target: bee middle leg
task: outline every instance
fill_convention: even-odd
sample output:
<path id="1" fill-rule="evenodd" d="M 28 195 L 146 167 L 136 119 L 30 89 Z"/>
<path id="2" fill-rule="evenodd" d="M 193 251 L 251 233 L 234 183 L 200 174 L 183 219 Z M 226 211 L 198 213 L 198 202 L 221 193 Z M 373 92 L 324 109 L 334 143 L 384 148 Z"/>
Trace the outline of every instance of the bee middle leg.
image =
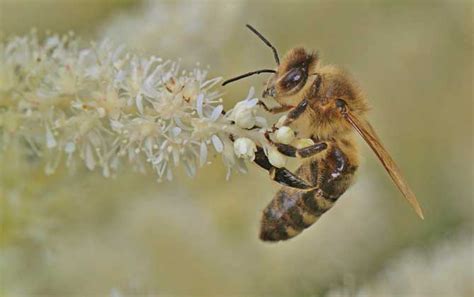
<path id="1" fill-rule="evenodd" d="M 321 142 L 302 148 L 297 148 L 294 146 L 285 144 L 277 143 L 271 140 L 269 133 L 278 130 L 275 126 L 273 128 L 265 133 L 265 136 L 269 142 L 275 146 L 279 152 L 286 156 L 290 157 L 305 158 L 311 157 L 322 151 L 326 150 L 329 145 L 325 142 Z M 306 110 L 309 104 L 309 102 L 304 98 L 296 107 L 292 108 L 288 114 L 286 119 L 283 124 L 283 126 L 287 126 L 299 118 Z"/>

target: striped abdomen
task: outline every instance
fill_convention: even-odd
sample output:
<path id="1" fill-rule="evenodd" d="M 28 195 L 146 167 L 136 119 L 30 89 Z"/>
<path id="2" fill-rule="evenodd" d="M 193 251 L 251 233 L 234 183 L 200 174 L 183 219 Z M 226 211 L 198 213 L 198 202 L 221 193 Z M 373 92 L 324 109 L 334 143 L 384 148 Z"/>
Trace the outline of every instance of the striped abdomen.
<path id="1" fill-rule="evenodd" d="M 311 160 L 299 167 L 296 174 L 312 184 L 316 185 L 316 189 L 307 191 L 286 187 L 282 187 L 276 194 L 274 198 L 264 210 L 261 223 L 260 238 L 265 241 L 276 241 L 289 239 L 295 236 L 316 222 L 318 218 L 331 208 L 337 200 L 347 189 L 351 184 L 357 165 L 353 165 L 349 163 L 348 159 L 339 148 L 333 146 L 324 159 L 316 160 Z"/>

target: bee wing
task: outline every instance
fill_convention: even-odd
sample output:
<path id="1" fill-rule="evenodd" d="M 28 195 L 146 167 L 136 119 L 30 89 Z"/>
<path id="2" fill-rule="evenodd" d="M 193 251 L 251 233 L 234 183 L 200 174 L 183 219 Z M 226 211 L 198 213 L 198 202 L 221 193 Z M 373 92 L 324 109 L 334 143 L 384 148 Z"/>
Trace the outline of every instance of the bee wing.
<path id="1" fill-rule="evenodd" d="M 344 116 L 346 119 L 352 126 L 362 137 L 372 149 L 379 159 L 394 182 L 405 197 L 414 209 L 418 216 L 422 219 L 424 219 L 423 213 L 415 195 L 403 177 L 400 170 L 396 164 L 382 144 L 371 125 L 366 121 L 361 119 L 357 116 L 349 111 L 345 111 Z"/>

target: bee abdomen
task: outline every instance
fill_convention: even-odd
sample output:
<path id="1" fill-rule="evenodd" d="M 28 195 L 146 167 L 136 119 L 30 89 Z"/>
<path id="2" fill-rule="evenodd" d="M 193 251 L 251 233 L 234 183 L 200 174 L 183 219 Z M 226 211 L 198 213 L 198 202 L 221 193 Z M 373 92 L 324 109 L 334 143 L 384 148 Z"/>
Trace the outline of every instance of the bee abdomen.
<path id="1" fill-rule="evenodd" d="M 297 191 L 292 191 L 287 188 L 283 188 L 278 192 L 276 196 L 264 210 L 261 224 L 260 239 L 267 241 L 274 241 L 287 240 L 297 235 L 317 221 L 319 217 L 332 207 L 333 202 L 325 198 L 321 195 L 319 190 L 305 191 L 307 192 Z"/>

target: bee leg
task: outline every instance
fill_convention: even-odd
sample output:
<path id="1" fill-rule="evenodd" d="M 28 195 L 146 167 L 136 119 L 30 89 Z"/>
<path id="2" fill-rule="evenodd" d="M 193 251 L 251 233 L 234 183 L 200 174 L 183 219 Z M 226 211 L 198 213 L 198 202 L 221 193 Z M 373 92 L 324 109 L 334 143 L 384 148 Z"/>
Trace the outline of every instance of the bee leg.
<path id="1" fill-rule="evenodd" d="M 280 168 L 273 167 L 269 171 L 271 178 L 278 183 L 289 187 L 304 190 L 308 190 L 316 188 L 316 185 L 311 185 L 284 167 Z"/>
<path id="2" fill-rule="evenodd" d="M 290 157 L 302 158 L 306 158 L 311 157 L 327 149 L 329 144 L 325 142 L 318 142 L 318 143 L 301 148 L 297 148 L 291 145 L 279 143 L 272 141 L 269 135 L 270 131 L 267 131 L 265 134 L 266 139 L 277 148 L 278 151 L 284 155 Z"/>
<path id="3" fill-rule="evenodd" d="M 273 143 L 279 152 L 286 156 L 291 157 L 302 158 L 306 158 L 311 157 L 327 149 L 328 145 L 326 142 L 320 142 L 303 148 L 299 148 L 299 149 L 291 145 L 289 145 L 278 143 Z"/>
<path id="4" fill-rule="evenodd" d="M 308 99 L 303 99 L 297 106 L 290 110 L 285 121 L 283 122 L 283 126 L 287 126 L 289 125 L 301 116 L 306 110 L 309 104 L 310 103 L 306 100 Z"/>
<path id="5" fill-rule="evenodd" d="M 268 171 L 272 179 L 273 180 L 283 185 L 294 188 L 301 189 L 314 189 L 315 185 L 310 184 L 293 173 L 287 169 L 283 167 L 282 168 L 278 168 L 274 166 L 269 162 L 268 158 L 265 154 L 263 149 L 261 147 L 257 147 L 257 152 L 256 150 L 254 162 L 258 165 L 264 169 Z"/>
<path id="6" fill-rule="evenodd" d="M 266 111 L 274 114 L 281 113 L 289 110 L 295 107 L 292 106 L 286 105 L 284 105 L 271 108 L 267 107 L 263 101 L 258 101 L 258 104 L 263 107 Z"/>

